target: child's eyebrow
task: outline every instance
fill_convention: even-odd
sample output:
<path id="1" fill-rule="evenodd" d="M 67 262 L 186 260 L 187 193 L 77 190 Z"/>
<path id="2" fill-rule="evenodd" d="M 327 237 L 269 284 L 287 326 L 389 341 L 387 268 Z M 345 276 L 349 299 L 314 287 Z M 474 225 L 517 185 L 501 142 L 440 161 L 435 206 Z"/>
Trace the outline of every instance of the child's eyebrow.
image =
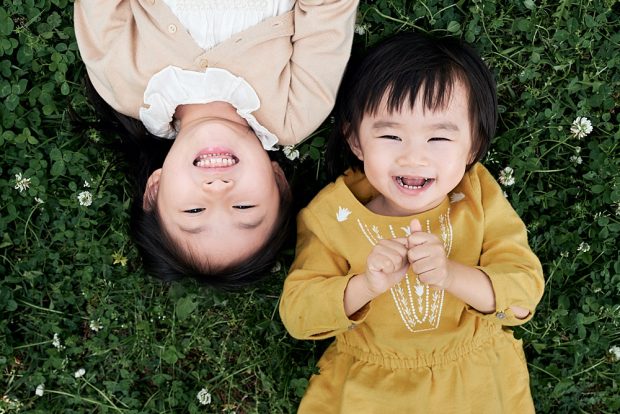
<path id="1" fill-rule="evenodd" d="M 442 122 L 434 124 L 431 125 L 430 128 L 435 129 L 441 129 L 455 131 L 459 131 L 460 129 L 457 124 L 455 124 L 451 122 L 445 121 L 447 122 Z"/>
<path id="2" fill-rule="evenodd" d="M 377 129 L 393 127 L 401 126 L 402 124 L 397 122 L 391 121 L 384 121 L 380 120 L 373 123 L 372 126 L 373 129 Z"/>
<path id="3" fill-rule="evenodd" d="M 254 229 L 260 226 L 264 220 L 265 217 L 261 217 L 261 218 L 254 222 L 246 223 L 241 222 L 236 224 L 236 227 L 240 229 L 249 230 Z M 194 234 L 198 234 L 204 231 L 207 227 L 203 225 L 202 226 L 191 228 L 180 227 L 181 230 L 187 233 Z"/>

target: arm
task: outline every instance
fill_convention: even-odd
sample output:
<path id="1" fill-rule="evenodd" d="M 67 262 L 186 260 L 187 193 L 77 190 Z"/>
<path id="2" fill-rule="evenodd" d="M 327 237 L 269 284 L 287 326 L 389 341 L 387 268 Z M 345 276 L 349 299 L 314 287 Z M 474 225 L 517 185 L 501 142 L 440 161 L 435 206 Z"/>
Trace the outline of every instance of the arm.
<path id="1" fill-rule="evenodd" d="M 477 268 L 465 265 L 447 258 L 443 244 L 436 235 L 423 232 L 419 220 L 413 220 L 410 226 L 412 234 L 408 239 L 409 249 L 408 254 L 412 267 L 422 282 L 445 290 L 480 312 L 486 314 L 492 313 L 495 309 L 495 294 L 490 280 L 486 274 Z M 523 308 L 515 307 L 510 307 L 517 318 L 525 318 L 529 312 Z"/>
<path id="2" fill-rule="evenodd" d="M 368 306 L 358 312 L 351 319 L 346 315 L 343 300 L 345 290 L 350 280 L 354 275 L 349 273 L 350 269 L 347 260 L 332 249 L 328 240 L 317 219 L 308 209 L 303 209 L 298 218 L 298 234 L 295 260 L 285 281 L 279 305 L 280 317 L 288 332 L 294 337 L 300 339 L 321 339 L 333 336 L 345 331 L 353 325 L 362 322 L 367 312 Z"/>
<path id="3" fill-rule="evenodd" d="M 143 103 L 144 90 L 151 76 L 171 64 L 190 68 L 197 64 L 197 58 L 204 53 L 193 41 L 186 30 L 169 31 L 168 25 L 181 28 L 181 24 L 163 1 L 147 2 L 136 0 L 81 0 L 74 3 L 74 26 L 77 43 L 89 77 L 98 94 L 113 108 L 120 113 L 139 119 L 139 110 Z"/>
<path id="4" fill-rule="evenodd" d="M 484 213 L 484 238 L 479 263 L 476 268 L 487 276 L 492 286 L 495 297 L 495 306 L 492 314 L 485 317 L 507 325 L 518 325 L 524 323 L 532 317 L 536 306 L 541 299 L 544 289 L 544 281 L 541 263 L 529 247 L 526 226 L 504 196 L 500 186 L 486 169 L 481 165 L 477 167 L 481 190 Z"/>
<path id="5" fill-rule="evenodd" d="M 284 121 L 284 134 L 281 138 L 281 143 L 285 145 L 298 143 L 316 130 L 328 115 L 333 107 L 342 76 L 350 55 L 356 11 L 359 0 L 299 0 L 295 7 L 295 32 L 292 38 L 293 52 L 290 61 L 290 82 L 287 111 Z"/>
<path id="6" fill-rule="evenodd" d="M 501 188 L 485 168 L 479 165 L 470 177 L 477 177 L 483 210 L 484 239 L 478 266 L 473 267 L 464 265 L 447 258 L 441 241 L 434 235 L 423 232 L 417 219 L 411 222 L 412 235 L 408 238 L 409 248 L 409 261 L 422 282 L 444 289 L 465 302 L 475 311 L 483 314 L 488 318 L 506 325 L 519 325 L 530 319 L 543 292 L 544 284 L 540 262 L 529 247 L 525 226 L 503 195 Z"/>

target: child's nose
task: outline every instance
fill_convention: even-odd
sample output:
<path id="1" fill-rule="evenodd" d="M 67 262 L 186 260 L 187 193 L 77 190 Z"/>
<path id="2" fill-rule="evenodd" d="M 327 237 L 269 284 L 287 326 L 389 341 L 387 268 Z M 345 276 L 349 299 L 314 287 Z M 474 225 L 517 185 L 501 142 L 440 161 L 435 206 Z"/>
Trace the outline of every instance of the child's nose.
<path id="1" fill-rule="evenodd" d="M 211 192 L 221 192 L 227 190 L 233 186 L 233 181 L 229 179 L 216 179 L 214 180 L 205 180 L 202 185 L 203 186 L 203 190 Z"/>
<path id="2" fill-rule="evenodd" d="M 410 148 L 404 151 L 401 155 L 399 159 L 399 164 L 402 166 L 424 166 L 428 165 L 428 158 L 425 150 L 422 148 L 416 147 L 418 148 Z"/>

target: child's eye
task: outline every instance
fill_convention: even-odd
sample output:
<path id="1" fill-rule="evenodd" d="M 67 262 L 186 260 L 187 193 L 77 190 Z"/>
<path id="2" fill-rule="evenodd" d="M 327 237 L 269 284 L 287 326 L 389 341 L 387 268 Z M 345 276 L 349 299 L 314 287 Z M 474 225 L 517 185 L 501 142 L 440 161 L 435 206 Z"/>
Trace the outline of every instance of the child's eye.
<path id="1" fill-rule="evenodd" d="M 196 214 L 201 212 L 205 210 L 204 208 L 194 208 L 192 209 L 184 210 L 185 213 Z"/>
<path id="2" fill-rule="evenodd" d="M 236 205 L 232 208 L 244 210 L 242 209 L 248 209 L 256 207 L 255 205 Z"/>
<path id="3" fill-rule="evenodd" d="M 450 139 L 443 137 L 433 137 L 428 140 L 430 141 L 450 141 Z"/>
<path id="4" fill-rule="evenodd" d="M 401 138 L 397 136 L 393 135 L 382 135 L 384 136 L 380 136 L 379 138 L 392 140 L 401 141 Z"/>

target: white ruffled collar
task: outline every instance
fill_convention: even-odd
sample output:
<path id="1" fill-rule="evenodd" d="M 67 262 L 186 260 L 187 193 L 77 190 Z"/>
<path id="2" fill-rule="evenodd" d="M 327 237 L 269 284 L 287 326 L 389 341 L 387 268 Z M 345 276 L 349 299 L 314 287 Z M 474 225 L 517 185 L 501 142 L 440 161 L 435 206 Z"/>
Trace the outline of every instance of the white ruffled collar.
<path id="1" fill-rule="evenodd" d="M 279 139 L 258 122 L 252 113 L 260 108 L 260 101 L 255 91 L 243 78 L 235 76 L 226 70 L 218 68 L 208 68 L 203 72 L 189 71 L 173 66 L 168 66 L 153 76 L 150 80 L 144 93 L 144 102 L 147 106 L 140 109 L 139 115 L 141 120 L 149 132 L 159 137 L 172 139 L 176 138 L 177 130 L 172 126 L 173 116 L 178 105 L 186 104 L 195 104 L 221 101 L 230 103 L 241 117 L 245 119 L 254 131 L 261 142 L 265 150 L 275 150 Z"/>

